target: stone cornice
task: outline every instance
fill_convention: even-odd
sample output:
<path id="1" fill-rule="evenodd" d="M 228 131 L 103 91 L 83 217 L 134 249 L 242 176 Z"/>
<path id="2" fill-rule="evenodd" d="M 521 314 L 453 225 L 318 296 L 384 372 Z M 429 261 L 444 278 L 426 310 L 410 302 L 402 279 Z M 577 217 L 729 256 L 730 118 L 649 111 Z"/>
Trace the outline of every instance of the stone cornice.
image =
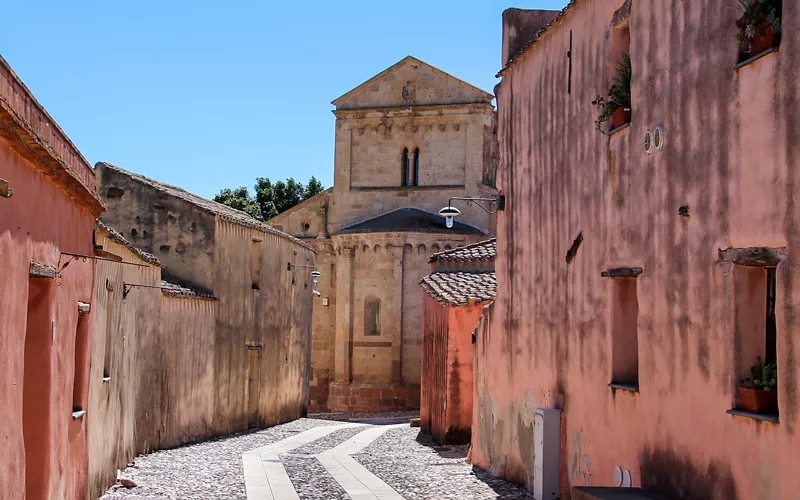
<path id="1" fill-rule="evenodd" d="M 84 157 L 52 118 L 36 100 L 30 91 L 19 79 L 4 59 L 0 56 L 0 136 L 7 140 L 15 151 L 29 161 L 40 171 L 58 185 L 62 187 L 69 196 L 89 210 L 95 216 L 99 216 L 105 208 L 103 203 L 95 192 L 94 171 Z"/>
<path id="2" fill-rule="evenodd" d="M 462 103 L 460 104 L 418 105 L 410 106 L 406 105 L 400 106 L 336 110 L 332 110 L 333 114 L 339 119 L 361 119 L 365 118 L 404 117 L 413 116 L 418 117 L 463 114 L 494 114 L 494 106 L 489 103 Z"/>

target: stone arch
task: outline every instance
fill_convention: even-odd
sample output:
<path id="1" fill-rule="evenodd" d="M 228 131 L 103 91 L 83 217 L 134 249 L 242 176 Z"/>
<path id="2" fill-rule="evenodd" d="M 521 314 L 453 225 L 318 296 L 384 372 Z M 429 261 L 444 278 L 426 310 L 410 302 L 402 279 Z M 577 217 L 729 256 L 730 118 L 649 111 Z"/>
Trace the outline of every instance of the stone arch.
<path id="1" fill-rule="evenodd" d="M 418 253 L 425 253 L 427 250 L 426 245 L 424 244 L 419 244 L 418 247 Z"/>
<path id="2" fill-rule="evenodd" d="M 380 250 L 380 246 L 379 244 L 375 244 L 373 248 L 373 252 L 376 253 L 378 253 Z"/>

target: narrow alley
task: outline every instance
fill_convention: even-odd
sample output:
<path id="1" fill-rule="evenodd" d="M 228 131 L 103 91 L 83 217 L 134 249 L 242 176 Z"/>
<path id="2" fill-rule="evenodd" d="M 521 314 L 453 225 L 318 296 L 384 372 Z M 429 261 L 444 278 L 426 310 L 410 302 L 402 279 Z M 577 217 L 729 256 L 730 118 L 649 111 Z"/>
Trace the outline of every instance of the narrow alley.
<path id="1" fill-rule="evenodd" d="M 137 484 L 130 488 L 118 484 L 109 489 L 102 499 L 247 499 L 251 500 L 294 499 L 496 499 L 517 499 L 530 498 L 526 490 L 466 464 L 468 446 L 437 446 L 416 427 L 409 427 L 409 414 L 336 414 L 338 421 L 318 418 L 305 418 L 264 430 L 152 453 L 138 457 L 119 475 Z"/>

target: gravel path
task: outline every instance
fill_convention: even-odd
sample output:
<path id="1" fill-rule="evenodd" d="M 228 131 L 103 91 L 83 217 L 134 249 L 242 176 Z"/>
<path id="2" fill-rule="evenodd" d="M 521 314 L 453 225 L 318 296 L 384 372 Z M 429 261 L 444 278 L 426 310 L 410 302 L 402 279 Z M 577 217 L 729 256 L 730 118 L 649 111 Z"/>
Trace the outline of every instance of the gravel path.
<path id="1" fill-rule="evenodd" d="M 426 436 L 419 433 L 419 428 L 408 428 L 390 429 L 354 458 L 370 471 L 391 486 L 408 500 L 423 499 L 459 500 L 464 499 L 489 499 L 528 500 L 532 497 L 525 489 L 500 479 L 493 477 L 465 463 L 468 446 L 450 446 L 434 448 L 434 444 Z"/>
<path id="2" fill-rule="evenodd" d="M 341 420 L 371 418 L 368 414 L 352 415 L 338 414 L 339 421 L 306 418 L 253 433 L 242 434 L 136 457 L 134 466 L 123 470 L 123 476 L 136 482 L 138 487 L 127 489 L 118 485 L 108 490 L 103 500 L 153 499 L 210 500 L 246 499 L 243 473 L 242 454 L 250 450 L 277 442 L 314 427 L 341 424 Z M 390 429 L 353 458 L 409 500 L 424 499 L 451 500 L 469 499 L 484 500 L 500 498 L 511 500 L 530 499 L 530 494 L 522 488 L 491 476 L 465 463 L 468 446 L 436 447 L 426 436 L 419 434 L 419 428 L 400 427 Z M 296 449 L 280 455 L 280 459 L 300 498 L 306 500 L 348 500 L 348 495 L 317 459 L 317 455 L 344 442 L 374 425 L 360 425 L 352 428 L 340 429 Z"/>
<path id="3" fill-rule="evenodd" d="M 339 424 L 340 422 L 315 419 L 300 419 L 257 432 L 242 434 L 139 456 L 134 460 L 135 466 L 124 469 L 123 476 L 137 483 L 137 488 L 127 489 L 118 485 L 113 487 L 101 498 L 107 500 L 122 497 L 144 499 L 216 500 L 246 499 L 241 455 L 248 450 L 271 444 L 317 426 Z"/>
<path id="4" fill-rule="evenodd" d="M 335 431 L 328 435 L 305 445 L 290 452 L 291 455 L 317 455 L 340 444 L 371 426 L 362 425 L 355 427 L 342 429 Z"/>
<path id="5" fill-rule="evenodd" d="M 296 455 L 282 455 L 281 460 L 294 487 L 301 499 L 336 500 L 349 500 L 350 498 L 343 489 L 325 469 L 317 459 L 311 456 L 303 457 Z"/>

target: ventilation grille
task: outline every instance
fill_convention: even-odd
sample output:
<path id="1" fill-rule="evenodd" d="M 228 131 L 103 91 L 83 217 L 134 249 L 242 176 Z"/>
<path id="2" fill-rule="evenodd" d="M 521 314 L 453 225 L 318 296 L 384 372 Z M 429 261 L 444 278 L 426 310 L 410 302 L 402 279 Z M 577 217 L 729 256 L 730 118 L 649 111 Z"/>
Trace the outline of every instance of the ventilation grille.
<path id="1" fill-rule="evenodd" d="M 653 135 L 653 142 L 655 146 L 657 149 L 661 149 L 663 145 L 664 139 L 663 134 L 663 130 L 662 126 L 658 126 L 654 132 Z"/>
<path id="2" fill-rule="evenodd" d="M 653 132 L 649 130 L 646 133 L 644 143 L 645 150 L 648 154 L 652 151 L 653 147 Z"/>

